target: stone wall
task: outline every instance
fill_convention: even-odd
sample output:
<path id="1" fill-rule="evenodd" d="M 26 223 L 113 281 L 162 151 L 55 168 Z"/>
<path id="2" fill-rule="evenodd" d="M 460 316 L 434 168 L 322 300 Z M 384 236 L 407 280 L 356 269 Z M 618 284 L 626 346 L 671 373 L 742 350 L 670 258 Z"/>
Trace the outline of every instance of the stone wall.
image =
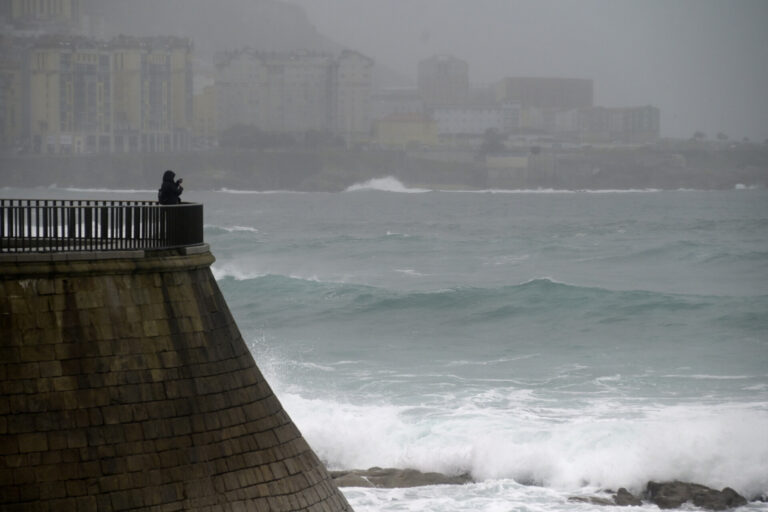
<path id="1" fill-rule="evenodd" d="M 0 254 L 0 509 L 6 511 L 109 511 L 128 510 L 173 511 L 343 511 L 352 510 L 271 390 L 245 344 L 209 269 L 214 257 L 205 249 L 196 253 L 65 254 L 16 256 Z"/>

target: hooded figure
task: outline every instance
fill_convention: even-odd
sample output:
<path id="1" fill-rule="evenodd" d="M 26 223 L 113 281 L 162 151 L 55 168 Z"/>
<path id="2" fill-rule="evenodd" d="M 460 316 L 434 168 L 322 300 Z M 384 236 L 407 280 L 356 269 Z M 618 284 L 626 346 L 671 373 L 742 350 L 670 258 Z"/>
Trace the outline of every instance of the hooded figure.
<path id="1" fill-rule="evenodd" d="M 175 174 L 172 170 L 166 170 L 163 176 L 163 181 L 158 193 L 158 202 L 163 205 L 171 205 L 180 203 L 180 196 L 184 190 L 180 183 L 184 180 L 180 179 L 174 182 Z"/>

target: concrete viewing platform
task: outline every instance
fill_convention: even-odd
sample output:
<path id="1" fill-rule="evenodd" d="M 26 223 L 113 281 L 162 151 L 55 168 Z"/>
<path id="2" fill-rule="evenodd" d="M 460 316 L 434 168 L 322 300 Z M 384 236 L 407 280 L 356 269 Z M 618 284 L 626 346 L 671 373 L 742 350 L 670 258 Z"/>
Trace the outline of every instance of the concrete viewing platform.
<path id="1" fill-rule="evenodd" d="M 119 510 L 190 511 L 348 511 L 352 509 L 265 381 L 238 329 L 209 267 L 215 259 L 202 240 L 193 244 L 163 248 L 104 251 L 0 251 L 0 509 L 10 511 L 115 511 Z"/>

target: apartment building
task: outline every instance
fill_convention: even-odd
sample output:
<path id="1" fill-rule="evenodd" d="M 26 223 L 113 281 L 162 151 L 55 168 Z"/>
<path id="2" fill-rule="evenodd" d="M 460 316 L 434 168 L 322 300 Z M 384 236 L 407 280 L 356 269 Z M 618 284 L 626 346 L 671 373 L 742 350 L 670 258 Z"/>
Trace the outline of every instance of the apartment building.
<path id="1" fill-rule="evenodd" d="M 26 55 L 29 88 L 25 102 L 28 106 L 27 142 L 31 152 L 73 154 L 102 152 L 145 151 L 168 151 L 189 148 L 193 116 L 192 71 L 190 61 L 191 43 L 185 39 L 169 37 L 135 38 L 122 36 L 107 42 L 81 37 L 40 37 Z"/>
<path id="2" fill-rule="evenodd" d="M 75 28 L 80 24 L 83 13 L 83 0 L 3 0 L 0 9 L 0 16 L 5 17 L 8 23 L 17 28 L 24 29 L 32 29 L 44 26 L 48 28 L 55 27 L 60 29 Z"/>
<path id="3" fill-rule="evenodd" d="M 556 133 L 562 137 L 585 143 L 643 143 L 655 140 L 659 137 L 660 129 L 660 112 L 658 108 L 651 106 L 642 106 L 638 107 L 590 107 L 560 112 L 556 113 Z"/>
<path id="4" fill-rule="evenodd" d="M 459 107 L 441 107 L 433 109 L 432 115 L 438 127 L 438 131 L 441 136 L 465 135 L 478 136 L 483 134 L 489 129 L 494 129 L 502 133 L 508 133 L 518 128 L 520 121 L 520 108 L 516 105 L 507 103 L 500 105 L 471 106 Z"/>
<path id="5" fill-rule="evenodd" d="M 24 39 L 0 36 L 0 148 L 6 151 L 18 151 L 22 149 L 27 124 L 26 115 L 26 90 L 25 55 L 30 42 Z"/>
<path id="6" fill-rule="evenodd" d="M 371 97 L 373 60 L 357 52 L 349 50 L 343 50 L 336 61 L 334 76 L 335 95 L 336 99 L 335 106 L 335 132 L 343 138 L 348 143 L 363 142 L 369 138 L 372 117 L 371 110 L 372 106 Z"/>
<path id="7" fill-rule="evenodd" d="M 380 147 L 388 149 L 414 149 L 439 145 L 439 141 L 437 124 L 427 115 L 415 113 L 405 113 L 401 114 L 393 114 L 383 119 L 379 119 L 374 122 L 372 141 Z"/>
<path id="8" fill-rule="evenodd" d="M 109 136 L 111 128 L 111 67 L 109 51 L 105 43 L 79 37 L 44 37 L 36 42 L 28 55 L 29 89 L 29 133 L 32 153 L 77 153 L 96 152 L 101 145 L 110 146 Z"/>
<path id="9" fill-rule="evenodd" d="M 370 130 L 370 99 L 372 83 L 371 71 L 374 61 L 356 52 L 344 51 L 338 56 L 308 51 L 281 53 L 243 49 L 218 55 L 216 61 L 216 89 L 217 117 L 220 131 L 238 125 L 251 125 L 268 132 L 295 133 L 318 131 L 340 135 L 348 141 L 363 138 Z"/>

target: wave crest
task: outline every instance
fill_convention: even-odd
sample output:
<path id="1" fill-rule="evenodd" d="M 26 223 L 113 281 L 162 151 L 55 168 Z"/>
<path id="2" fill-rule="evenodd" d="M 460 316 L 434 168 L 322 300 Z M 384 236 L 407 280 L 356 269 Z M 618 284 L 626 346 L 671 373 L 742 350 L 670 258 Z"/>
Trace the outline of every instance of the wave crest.
<path id="1" fill-rule="evenodd" d="M 371 179 L 365 182 L 352 185 L 346 189 L 346 192 L 365 191 L 378 191 L 402 193 L 423 193 L 433 191 L 429 189 L 415 188 L 409 188 L 396 178 L 389 175 L 388 177 Z"/>

